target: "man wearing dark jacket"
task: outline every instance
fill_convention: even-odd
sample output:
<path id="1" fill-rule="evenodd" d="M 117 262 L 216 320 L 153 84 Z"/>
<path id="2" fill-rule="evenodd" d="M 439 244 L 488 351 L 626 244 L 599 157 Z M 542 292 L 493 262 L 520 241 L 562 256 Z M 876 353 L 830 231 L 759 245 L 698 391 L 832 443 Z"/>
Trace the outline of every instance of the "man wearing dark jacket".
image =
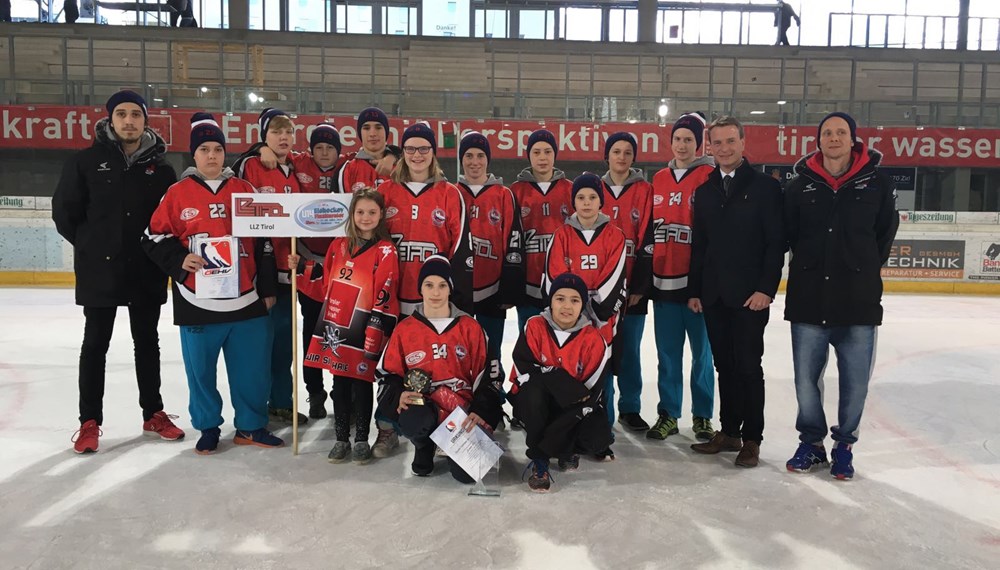
<path id="1" fill-rule="evenodd" d="M 692 449 L 700 453 L 713 454 L 723 451 L 739 451 L 735 464 L 742 467 L 754 467 L 758 464 L 764 421 L 763 335 L 769 316 L 769 308 L 779 285 L 786 247 L 782 217 L 782 192 L 777 181 L 753 168 L 743 157 L 745 143 L 743 126 L 733 117 L 721 117 L 708 126 L 709 139 L 717 166 L 706 181 L 695 191 L 691 265 L 689 277 L 689 308 L 696 313 L 704 311 L 707 329 L 719 383 L 721 430 L 709 442 L 692 445 Z"/>
<path id="2" fill-rule="evenodd" d="M 53 199 L 53 217 L 57 230 L 74 248 L 74 270 L 76 278 L 76 302 L 84 308 L 85 328 L 79 365 L 80 419 L 81 427 L 75 439 L 76 453 L 96 452 L 102 423 L 106 355 L 112 334 L 117 306 L 128 306 L 131 332 L 135 350 L 135 366 L 145 433 L 169 440 L 181 439 L 184 433 L 173 424 L 164 412 L 160 391 L 160 359 L 157 328 L 161 307 L 166 301 L 166 276 L 141 250 L 140 239 L 153 213 L 169 186 L 177 181 L 174 169 L 164 161 L 165 142 L 147 126 L 146 102 L 135 92 L 121 91 L 111 96 L 106 105 L 110 117 L 95 124 L 95 144 L 71 157 L 65 165 Z"/>
<path id="3" fill-rule="evenodd" d="M 821 384 L 831 344 L 836 351 L 839 376 L 838 424 L 830 430 L 834 442 L 832 476 L 845 481 L 853 478 L 852 445 L 857 441 L 858 430 L 874 363 L 877 329 L 882 320 L 880 267 L 887 261 L 899 223 L 892 180 L 876 170 L 882 155 L 856 140 L 856 123 L 848 114 L 836 112 L 827 116 L 819 125 L 819 150 L 801 159 L 795 166 L 796 177 L 788 183 L 784 209 L 788 243 L 792 251 L 787 286 L 785 317 L 791 324 L 794 372 L 798 409 L 796 427 L 800 434 L 800 447 L 786 465 L 788 471 L 805 472 L 829 464 L 823 443 L 827 431 Z"/>

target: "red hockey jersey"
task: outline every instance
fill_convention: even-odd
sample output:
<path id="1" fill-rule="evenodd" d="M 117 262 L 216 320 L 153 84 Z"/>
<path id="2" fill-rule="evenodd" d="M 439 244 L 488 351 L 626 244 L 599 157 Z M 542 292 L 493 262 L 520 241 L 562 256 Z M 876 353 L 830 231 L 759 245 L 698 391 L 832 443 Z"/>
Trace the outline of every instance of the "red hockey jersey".
<path id="1" fill-rule="evenodd" d="M 362 149 L 346 161 L 340 169 L 337 176 L 338 180 L 337 185 L 341 193 L 350 193 L 365 187 L 376 189 L 383 183 L 389 181 L 388 177 L 378 174 L 375 168 L 370 162 L 371 156 Z"/>
<path id="2" fill-rule="evenodd" d="M 703 157 L 691 165 L 678 180 L 670 166 L 661 170 L 653 177 L 653 225 L 654 241 L 652 265 L 653 281 L 651 297 L 656 300 L 686 303 L 688 299 L 687 288 L 691 254 L 693 215 L 693 201 L 695 190 L 707 181 L 714 168 L 711 158 Z"/>
<path id="3" fill-rule="evenodd" d="M 572 182 L 564 177 L 563 172 L 557 169 L 547 190 L 543 192 L 529 167 L 520 173 L 517 180 L 511 187 L 514 198 L 520 209 L 522 229 L 524 236 L 525 262 L 525 284 L 526 302 L 532 303 L 539 307 L 544 307 L 545 299 L 542 293 L 542 278 L 545 271 L 545 258 L 554 233 L 563 226 L 573 211 L 572 196 Z"/>
<path id="4" fill-rule="evenodd" d="M 305 366 L 329 370 L 332 374 L 373 382 L 376 364 L 395 327 L 398 316 L 397 290 L 399 275 L 398 259 L 395 246 L 387 240 L 371 242 L 352 252 L 349 248 L 349 238 L 342 237 L 334 239 L 321 266 L 316 268 L 312 262 L 307 263 L 306 274 L 323 283 L 326 292 L 321 313 L 305 356 Z"/>
<path id="5" fill-rule="evenodd" d="M 523 299 L 524 267 L 524 255 L 520 216 L 512 193 L 502 182 L 491 175 L 483 186 L 470 186 L 461 176 L 457 186 L 461 191 L 469 213 L 469 222 L 474 260 L 473 275 L 473 297 L 476 313 L 500 317 L 503 313 L 498 306 L 504 304 L 516 304 Z"/>
<path id="6" fill-rule="evenodd" d="M 529 318 L 515 346 L 512 357 L 514 366 L 510 375 L 511 393 L 516 394 L 523 385 L 530 381 L 545 381 L 544 376 L 552 374 L 564 374 L 581 383 L 594 394 L 599 394 L 603 389 L 603 378 L 610 359 L 611 349 L 600 332 L 582 315 L 576 326 L 566 331 L 559 329 L 552 320 L 548 308 L 539 315 Z"/>
<path id="7" fill-rule="evenodd" d="M 653 227 L 651 223 L 652 207 L 652 185 L 644 179 L 641 170 L 634 168 L 623 186 L 615 186 L 609 172 L 603 177 L 605 201 L 601 211 L 610 217 L 611 223 L 621 230 L 625 237 L 626 258 L 625 273 L 630 294 L 648 294 L 651 284 L 651 270 L 653 235 Z"/>
<path id="8" fill-rule="evenodd" d="M 379 367 L 379 374 L 388 381 L 401 382 L 410 369 L 422 369 L 432 376 L 432 390 L 428 398 L 438 407 L 440 423 L 457 407 L 461 407 L 468 413 L 480 388 L 488 389 L 490 368 L 499 368 L 491 364 L 491 359 L 487 352 L 487 339 L 481 325 L 473 318 L 453 307 L 449 318 L 429 320 L 419 311 L 400 322 L 389 341 Z"/>
<path id="9" fill-rule="evenodd" d="M 626 286 L 625 267 L 625 237 L 622 231 L 610 223 L 609 217 L 601 212 L 592 230 L 583 230 L 574 214 L 563 227 L 555 232 L 546 260 L 546 271 L 543 277 L 543 293 L 547 298 L 552 281 L 562 273 L 571 272 L 581 277 L 587 285 L 591 296 L 590 303 L 597 318 L 601 321 L 607 322 L 624 307 Z"/>
<path id="10" fill-rule="evenodd" d="M 428 184 L 400 184 L 392 181 L 383 183 L 378 189 L 385 199 L 387 225 L 398 250 L 401 274 L 399 290 L 401 313 L 408 316 L 421 301 L 418 285 L 419 271 L 424 261 L 433 254 L 441 254 L 450 260 L 454 287 L 451 299 L 463 312 L 472 312 L 471 300 L 473 261 L 470 248 L 470 235 L 467 220 L 467 210 L 459 190 L 443 178 Z"/>
<path id="11" fill-rule="evenodd" d="M 239 163 L 238 176 L 253 185 L 258 193 L 299 193 L 301 190 L 295 174 L 294 164 L 290 161 L 285 165 L 280 165 L 274 169 L 268 169 L 263 166 L 259 157 L 253 156 Z M 275 261 L 278 268 L 278 277 L 279 283 L 290 284 L 290 275 L 287 258 L 291 251 L 291 238 L 270 238 L 274 248 Z"/>
<path id="12" fill-rule="evenodd" d="M 272 276 L 258 280 L 258 264 L 261 252 L 257 250 L 258 242 L 253 238 L 240 238 L 238 252 L 217 250 L 213 252 L 213 262 L 221 266 L 236 264 L 239 275 L 239 296 L 231 299 L 197 299 L 196 294 L 196 276 L 182 268 L 184 258 L 191 252 L 205 257 L 204 252 L 194 251 L 192 238 L 227 237 L 232 235 L 232 223 L 229 212 L 233 194 L 254 192 L 249 183 L 232 176 L 232 171 L 227 169 L 223 180 L 215 191 L 193 168 L 189 168 L 182 179 L 170 187 L 152 216 L 143 241 L 144 248 L 152 260 L 172 278 L 174 317 L 175 325 L 207 324 L 237 321 L 267 315 L 261 297 L 273 295 L 273 259 L 268 261 Z"/>
<path id="13" fill-rule="evenodd" d="M 337 164 L 325 169 L 318 166 L 308 152 L 292 153 L 292 161 L 296 178 L 302 193 L 336 193 L 337 171 Z M 297 252 L 303 259 L 321 263 L 333 239 L 326 237 L 303 237 L 298 239 Z M 301 280 L 296 284 L 301 292 L 313 300 L 323 302 L 325 292 L 320 281 Z"/>

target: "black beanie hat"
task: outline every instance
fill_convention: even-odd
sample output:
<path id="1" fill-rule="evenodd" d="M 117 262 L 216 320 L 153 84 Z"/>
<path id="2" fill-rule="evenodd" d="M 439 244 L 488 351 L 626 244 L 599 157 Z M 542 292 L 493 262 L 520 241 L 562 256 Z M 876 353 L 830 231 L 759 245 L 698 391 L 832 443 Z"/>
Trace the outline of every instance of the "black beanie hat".
<path id="1" fill-rule="evenodd" d="M 333 124 L 328 122 L 318 124 L 314 127 L 310 135 L 309 143 L 311 153 L 315 146 L 320 143 L 326 143 L 335 147 L 339 155 L 342 151 L 342 145 L 339 132 Z"/>
<path id="2" fill-rule="evenodd" d="M 224 150 L 226 145 L 224 134 L 211 114 L 203 112 L 193 114 L 191 120 L 190 151 L 193 156 L 197 148 L 206 142 L 217 142 L 222 145 Z"/>
<path id="3" fill-rule="evenodd" d="M 671 137 L 674 131 L 681 128 L 689 130 L 694 134 L 697 148 L 701 148 L 703 143 L 703 138 L 706 127 L 706 121 L 704 116 L 699 112 L 697 113 L 686 113 L 680 116 L 675 122 L 671 131 Z"/>
<path id="4" fill-rule="evenodd" d="M 369 107 L 360 112 L 357 119 L 357 129 L 359 136 L 363 126 L 366 122 L 377 122 L 382 124 L 387 134 L 389 130 L 389 123 L 387 115 L 380 109 L 375 107 Z"/>
<path id="5" fill-rule="evenodd" d="M 489 142 L 483 134 L 474 131 L 468 133 L 462 137 L 459 148 L 459 160 L 461 161 L 467 151 L 471 149 L 478 149 L 484 151 L 488 164 L 491 159 L 491 150 Z"/>
<path id="6" fill-rule="evenodd" d="M 115 108 L 122 103 L 134 103 L 140 107 L 145 118 L 148 118 L 148 112 L 145 100 L 136 92 L 129 90 L 123 90 L 115 93 L 107 100 L 106 107 L 109 117 L 113 114 Z"/>
<path id="7" fill-rule="evenodd" d="M 436 138 L 434 132 L 426 122 L 418 122 L 406 128 L 403 133 L 400 144 L 401 148 L 411 138 L 422 138 L 428 141 L 431 145 L 432 153 L 436 155 Z"/>
<path id="8" fill-rule="evenodd" d="M 576 290 L 580 295 L 581 299 L 585 304 L 589 299 L 588 288 L 582 278 L 570 272 L 566 272 L 556 277 L 549 288 L 548 305 L 550 308 L 552 303 L 552 298 L 558 290 L 566 288 Z"/>
<path id="9" fill-rule="evenodd" d="M 851 139 L 851 143 L 852 149 L 857 140 L 857 126 L 855 121 L 851 116 L 844 112 L 833 112 L 824 117 L 819 124 L 817 136 L 817 146 L 822 133 L 823 125 L 829 119 L 836 117 L 840 118 L 846 121 L 849 127 Z"/>
<path id="10" fill-rule="evenodd" d="M 617 132 L 608 137 L 605 143 L 604 152 L 604 158 L 606 162 L 609 158 L 609 154 L 612 147 L 616 142 L 625 141 L 631 145 L 633 152 L 634 160 L 637 159 L 637 143 L 635 138 L 631 133 L 625 132 Z"/>
<path id="11" fill-rule="evenodd" d="M 584 188 L 593 188 L 598 195 L 602 208 L 604 204 L 604 196 L 603 181 L 598 175 L 588 172 L 584 172 L 573 181 L 572 192 L 571 197 L 574 203 L 577 193 Z"/>
<path id="12" fill-rule="evenodd" d="M 450 290 L 454 289 L 452 277 L 451 265 L 447 258 L 440 255 L 432 255 L 425 260 L 419 271 L 417 294 L 420 294 L 424 280 L 429 276 L 438 276 L 444 279 L 448 283 Z"/>
<path id="13" fill-rule="evenodd" d="M 287 113 L 279 109 L 271 108 L 266 108 L 259 114 L 258 121 L 260 129 L 259 135 L 261 143 L 265 141 L 270 124 L 273 119 L 279 116 L 287 116 Z"/>
<path id="14" fill-rule="evenodd" d="M 545 129 L 540 129 L 531 133 L 528 139 L 526 151 L 529 156 L 535 143 L 542 142 L 548 143 L 552 148 L 554 158 L 557 157 L 558 151 L 558 145 L 555 137 L 553 133 Z"/>

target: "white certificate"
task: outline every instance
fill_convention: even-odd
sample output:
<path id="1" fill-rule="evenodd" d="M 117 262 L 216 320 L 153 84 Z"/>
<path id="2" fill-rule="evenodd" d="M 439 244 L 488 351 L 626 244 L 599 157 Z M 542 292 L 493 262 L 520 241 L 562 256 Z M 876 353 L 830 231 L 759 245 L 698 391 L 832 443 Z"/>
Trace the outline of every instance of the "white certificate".
<path id="1" fill-rule="evenodd" d="M 431 435 L 431 439 L 470 476 L 476 481 L 480 481 L 499 460 L 503 453 L 503 449 L 480 426 L 476 426 L 470 433 L 462 429 L 462 423 L 468 416 L 462 408 L 457 407 Z"/>
<path id="2" fill-rule="evenodd" d="M 204 258 L 205 264 L 195 275 L 195 290 L 197 299 L 231 299 L 238 298 L 240 294 L 239 263 L 239 246 L 237 238 L 230 236 L 222 237 L 196 237 L 191 242 L 191 252 Z"/>

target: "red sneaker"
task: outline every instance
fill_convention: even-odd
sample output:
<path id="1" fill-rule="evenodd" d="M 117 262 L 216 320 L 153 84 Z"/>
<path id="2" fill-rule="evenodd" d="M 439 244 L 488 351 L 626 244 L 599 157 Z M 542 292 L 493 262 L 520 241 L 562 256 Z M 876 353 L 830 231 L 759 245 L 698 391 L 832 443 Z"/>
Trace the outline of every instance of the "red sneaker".
<path id="1" fill-rule="evenodd" d="M 77 454 L 90 453 L 98 452 L 99 436 L 104 435 L 95 420 L 88 420 L 82 424 L 78 431 L 74 435 L 71 440 L 74 444 L 74 450 Z"/>
<path id="2" fill-rule="evenodd" d="M 171 419 L 175 419 L 179 416 L 173 415 L 169 415 L 162 411 L 157 411 L 151 419 L 143 423 L 143 428 L 145 435 L 152 436 L 157 436 L 162 439 L 172 441 L 184 438 L 184 432 L 173 424 Z"/>

